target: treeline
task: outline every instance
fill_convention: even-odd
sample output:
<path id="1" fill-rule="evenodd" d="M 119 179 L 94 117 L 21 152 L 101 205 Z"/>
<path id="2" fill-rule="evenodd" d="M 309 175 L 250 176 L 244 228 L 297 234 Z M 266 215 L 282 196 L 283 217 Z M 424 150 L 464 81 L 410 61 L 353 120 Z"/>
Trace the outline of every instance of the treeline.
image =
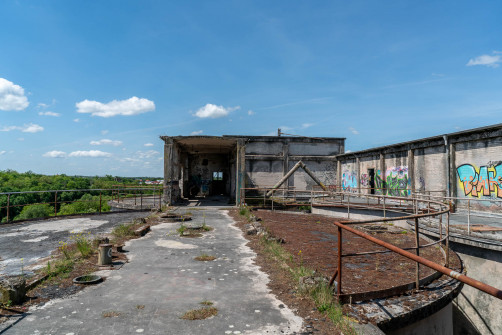
<path id="1" fill-rule="evenodd" d="M 51 216 L 56 215 L 64 215 L 80 213 L 87 213 L 111 210 L 106 201 L 111 199 L 113 193 L 112 189 L 117 188 L 117 185 L 126 186 L 140 186 L 136 178 L 120 177 L 108 175 L 101 177 L 68 176 L 63 174 L 53 176 L 37 174 L 30 171 L 21 173 L 11 170 L 0 171 L 0 193 L 32 191 L 65 190 L 76 190 L 69 192 L 57 192 L 29 193 L 22 194 L 0 195 L 0 222 L 7 222 L 7 208 L 9 204 L 9 221 Z M 111 189 L 108 191 L 77 191 L 88 189 Z"/>

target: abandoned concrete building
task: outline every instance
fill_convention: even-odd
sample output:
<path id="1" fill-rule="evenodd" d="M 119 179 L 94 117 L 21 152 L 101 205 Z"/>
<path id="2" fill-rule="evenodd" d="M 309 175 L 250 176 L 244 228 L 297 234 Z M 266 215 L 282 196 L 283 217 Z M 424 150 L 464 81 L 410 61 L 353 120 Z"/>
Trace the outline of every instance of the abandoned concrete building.
<path id="1" fill-rule="evenodd" d="M 165 143 L 164 166 L 165 201 L 171 203 L 183 198 L 220 194 L 224 194 L 236 203 L 240 203 L 242 188 L 262 188 L 271 187 L 285 175 L 301 159 L 323 184 L 332 189 L 357 192 L 406 196 L 418 192 L 441 196 L 487 200 L 476 203 L 478 207 L 498 209 L 489 199 L 502 199 L 502 124 L 490 126 L 479 128 L 349 153 L 345 153 L 345 138 L 321 138 L 274 136 L 161 136 Z M 305 172 L 299 171 L 288 179 L 283 187 L 298 190 L 310 190 L 316 184 Z"/>
<path id="2" fill-rule="evenodd" d="M 161 136 L 165 143 L 164 160 L 164 172 L 165 202 L 173 203 L 180 199 L 198 196 L 224 195 L 236 203 L 240 203 L 241 189 L 246 188 L 256 187 L 261 188 L 271 187 L 280 179 L 301 159 L 309 168 L 326 185 L 332 185 L 336 179 L 336 156 L 343 153 L 345 138 L 317 138 L 274 136 L 225 136 L 179 136 L 173 137 Z M 315 183 L 306 173 L 300 171 L 287 180 L 286 187 L 303 190 L 312 188 Z"/>

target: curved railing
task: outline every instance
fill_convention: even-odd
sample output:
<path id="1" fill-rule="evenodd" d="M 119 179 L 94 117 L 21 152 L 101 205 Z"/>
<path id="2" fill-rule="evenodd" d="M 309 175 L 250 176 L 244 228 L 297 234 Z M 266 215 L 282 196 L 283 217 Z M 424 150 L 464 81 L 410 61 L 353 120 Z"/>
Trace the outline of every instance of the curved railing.
<path id="1" fill-rule="evenodd" d="M 245 202 L 247 199 L 258 200 L 260 206 L 273 209 L 282 206 L 296 206 L 308 204 L 314 208 L 336 208 L 340 214 L 340 209 L 346 210 L 348 220 L 333 222 L 338 229 L 338 266 L 330 281 L 330 285 L 337 281 L 337 294 L 340 299 L 349 297 L 353 301 L 364 299 L 380 297 L 401 293 L 399 289 L 406 291 L 410 289 L 410 285 L 406 284 L 400 287 L 380 292 L 380 296 L 375 294 L 371 297 L 367 294 L 358 295 L 343 294 L 342 272 L 343 268 L 342 258 L 355 256 L 394 252 L 414 261 L 416 265 L 415 281 L 414 285 L 416 289 L 439 276 L 435 275 L 420 279 L 419 274 L 420 264 L 435 270 L 439 275 L 444 274 L 502 300 L 502 291 L 496 288 L 466 276 L 459 272 L 449 268 L 450 252 L 449 244 L 450 228 L 450 204 L 428 198 L 410 196 L 406 197 L 401 197 L 350 192 L 310 191 L 302 191 L 287 189 L 280 189 L 275 191 L 273 197 L 267 198 L 266 194 L 270 189 L 263 189 L 253 188 L 244 190 L 241 197 Z M 413 222 L 413 228 L 415 235 L 415 247 L 402 249 L 371 236 L 349 226 L 352 225 L 369 224 L 396 221 L 402 221 Z M 342 230 L 348 231 L 387 249 L 387 251 L 375 251 L 347 254 L 343 254 L 342 237 Z M 420 244 L 420 233 L 419 220 L 424 218 L 437 218 L 439 234 L 438 240 L 424 244 Z M 435 263 L 420 256 L 420 249 L 438 245 L 444 259 L 444 264 Z M 369 211 L 371 216 L 377 216 L 375 211 L 379 212 L 379 217 L 360 220 L 350 219 L 355 210 L 358 214 Z M 254 193 L 254 197 L 250 198 L 246 195 L 246 191 Z M 407 250 L 414 250 L 416 253 L 411 253 Z M 443 221 L 443 216 L 447 217 Z"/>

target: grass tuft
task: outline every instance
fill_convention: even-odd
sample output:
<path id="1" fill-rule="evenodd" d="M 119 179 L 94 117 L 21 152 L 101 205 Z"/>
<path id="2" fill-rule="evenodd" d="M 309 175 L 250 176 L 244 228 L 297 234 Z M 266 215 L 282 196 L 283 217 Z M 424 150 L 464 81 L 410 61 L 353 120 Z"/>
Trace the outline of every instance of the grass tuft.
<path id="1" fill-rule="evenodd" d="M 216 259 L 218 257 L 213 256 L 203 253 L 201 255 L 194 258 L 195 260 L 200 261 L 212 261 Z"/>
<path id="2" fill-rule="evenodd" d="M 218 314 L 218 310 L 214 307 L 203 307 L 203 308 L 191 310 L 186 312 L 181 318 L 187 320 L 201 320 L 206 319 L 212 316 L 216 316 Z"/>
<path id="3" fill-rule="evenodd" d="M 199 303 L 206 306 L 212 306 L 214 303 L 210 301 L 206 300 L 203 301 Z"/>

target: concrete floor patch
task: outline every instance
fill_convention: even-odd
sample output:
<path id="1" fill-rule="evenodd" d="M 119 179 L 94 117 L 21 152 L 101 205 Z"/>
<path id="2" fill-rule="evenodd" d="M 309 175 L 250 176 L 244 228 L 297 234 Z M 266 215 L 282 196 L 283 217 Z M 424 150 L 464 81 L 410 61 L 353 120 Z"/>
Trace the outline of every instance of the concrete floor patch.
<path id="1" fill-rule="evenodd" d="M 158 246 L 173 249 L 195 249 L 199 247 L 197 246 L 192 244 L 188 244 L 176 241 L 170 240 L 158 240 L 154 243 Z"/>

